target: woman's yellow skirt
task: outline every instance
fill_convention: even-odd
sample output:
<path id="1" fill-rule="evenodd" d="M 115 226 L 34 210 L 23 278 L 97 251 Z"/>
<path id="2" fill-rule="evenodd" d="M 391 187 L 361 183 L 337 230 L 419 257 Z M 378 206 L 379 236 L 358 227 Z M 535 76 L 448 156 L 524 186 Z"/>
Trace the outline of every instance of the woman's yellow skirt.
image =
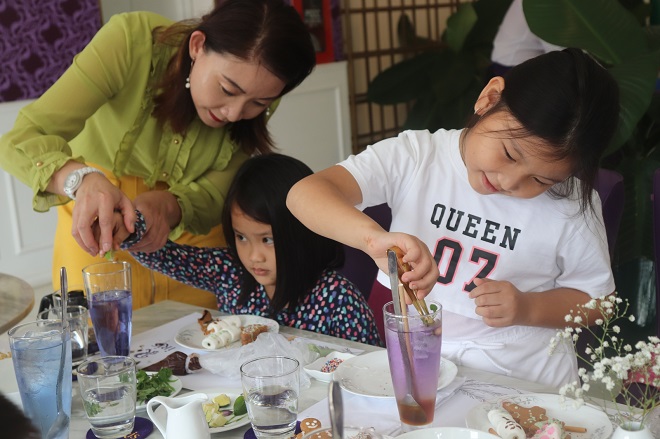
<path id="1" fill-rule="evenodd" d="M 212 309 L 217 308 L 217 301 L 213 293 L 188 286 L 149 269 L 138 263 L 128 252 L 118 250 L 115 254 L 115 260 L 127 261 L 131 264 L 132 278 L 133 310 L 164 300 L 173 300 Z M 55 235 L 52 272 L 53 290 L 59 290 L 59 272 L 61 267 L 66 267 L 69 286 L 82 285 L 82 269 L 88 265 L 105 261 L 101 256 L 92 256 L 82 250 L 71 235 L 72 225 L 72 212 L 75 202 L 70 202 L 57 208 L 58 214 L 58 222 Z M 202 247 L 217 247 L 225 245 L 222 227 L 218 225 L 212 229 L 208 235 L 193 235 L 187 232 L 175 241 L 178 243 Z M 104 170 L 107 177 L 127 195 L 130 199 L 134 199 L 138 194 L 151 190 L 146 186 L 141 178 L 127 176 L 117 179 L 109 172 Z M 167 186 L 159 186 L 155 189 L 164 190 Z"/>

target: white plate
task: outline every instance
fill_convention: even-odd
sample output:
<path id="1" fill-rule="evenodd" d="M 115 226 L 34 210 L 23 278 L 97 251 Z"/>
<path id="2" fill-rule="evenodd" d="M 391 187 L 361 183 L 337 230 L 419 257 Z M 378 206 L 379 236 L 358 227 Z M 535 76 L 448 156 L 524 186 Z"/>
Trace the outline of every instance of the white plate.
<path id="1" fill-rule="evenodd" d="M 182 389 L 182 383 L 180 379 L 176 376 L 172 375 L 170 378 L 171 380 L 170 384 L 174 389 L 170 395 L 162 395 L 165 396 L 172 397 L 178 394 Z M 146 410 L 146 401 L 141 403 L 136 406 L 136 410 Z M 157 373 L 157 372 L 146 371 L 147 375 L 153 375 Z"/>
<path id="2" fill-rule="evenodd" d="M 436 428 L 427 428 L 413 431 L 399 435 L 396 439 L 497 439 L 500 437 L 481 431 L 467 428 L 453 427 L 440 427 Z"/>
<path id="3" fill-rule="evenodd" d="M 567 425 L 587 428 L 587 433 L 570 433 L 572 439 L 605 439 L 609 438 L 613 430 L 612 424 L 606 414 L 600 409 L 588 404 L 582 406 L 578 409 L 574 408 L 571 399 L 561 403 L 559 395 L 547 394 L 525 394 L 521 395 L 506 395 L 489 402 L 482 403 L 472 408 L 466 416 L 466 427 L 487 431 L 492 428 L 487 415 L 490 410 L 501 406 L 501 401 L 509 401 L 526 407 L 539 406 L 545 408 L 548 417 L 558 419 Z"/>
<path id="4" fill-rule="evenodd" d="M 351 393 L 367 396 L 385 398 L 394 398 L 394 391 L 389 366 L 387 351 L 383 349 L 354 357 L 341 363 L 334 373 L 335 380 L 339 381 L 342 388 Z M 437 389 L 442 389 L 451 383 L 457 374 L 457 366 L 449 360 L 442 358 Z"/>
<path id="5" fill-rule="evenodd" d="M 183 396 L 187 396 L 198 393 L 204 393 L 209 397 L 209 402 L 216 396 L 220 394 L 225 394 L 230 397 L 230 408 L 232 409 L 236 398 L 242 394 L 242 389 L 212 389 L 208 390 L 204 390 L 192 392 Z M 250 423 L 247 412 L 241 419 L 222 427 L 208 428 L 211 434 L 223 432 L 235 429 L 241 427 Z M 158 405 L 153 412 L 154 416 L 162 425 L 166 425 L 167 413 L 165 408 L 160 405 Z"/>
<path id="6" fill-rule="evenodd" d="M 210 351 L 217 351 L 217 349 L 207 349 L 203 347 L 202 342 L 205 337 L 198 323 L 193 323 L 179 330 L 175 337 L 175 342 L 184 347 L 195 350 Z M 240 315 L 242 327 L 253 324 L 262 324 L 268 326 L 270 332 L 277 333 L 279 330 L 279 324 L 274 320 L 263 317 L 251 315 Z M 240 340 L 220 349 L 224 349 L 241 345 Z"/>
<path id="7" fill-rule="evenodd" d="M 304 367 L 305 372 L 312 377 L 320 381 L 325 382 L 330 382 L 333 378 L 334 372 L 322 372 L 321 370 L 323 367 L 329 360 L 336 359 L 342 360 L 342 362 L 354 357 L 355 355 L 348 353 L 334 351 L 323 357 L 318 359 Z"/>

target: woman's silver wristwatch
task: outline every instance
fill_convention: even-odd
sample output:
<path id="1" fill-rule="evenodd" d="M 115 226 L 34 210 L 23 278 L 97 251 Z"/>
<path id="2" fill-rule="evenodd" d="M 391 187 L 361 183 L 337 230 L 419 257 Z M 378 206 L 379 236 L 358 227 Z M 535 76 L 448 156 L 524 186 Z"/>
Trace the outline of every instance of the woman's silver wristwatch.
<path id="1" fill-rule="evenodd" d="M 84 167 L 73 171 L 67 176 L 65 180 L 63 189 L 65 194 L 71 199 L 75 200 L 75 194 L 78 189 L 82 183 L 84 176 L 90 173 L 97 173 L 104 174 L 101 170 L 91 167 Z"/>

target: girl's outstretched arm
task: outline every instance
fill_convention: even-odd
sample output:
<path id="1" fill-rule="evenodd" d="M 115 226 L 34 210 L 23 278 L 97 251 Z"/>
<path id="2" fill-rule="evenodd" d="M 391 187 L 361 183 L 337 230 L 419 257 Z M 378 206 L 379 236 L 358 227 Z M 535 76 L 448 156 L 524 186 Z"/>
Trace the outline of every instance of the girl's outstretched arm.
<path id="1" fill-rule="evenodd" d="M 131 255 L 142 265 L 183 283 L 194 287 L 215 293 L 219 292 L 219 287 L 232 282 L 230 273 L 236 269 L 228 259 L 227 248 L 197 247 L 180 244 L 168 240 L 163 248 L 154 252 L 148 253 L 131 251 Z M 138 211 L 136 211 L 137 220 L 135 224 L 135 232 L 128 237 L 121 245 L 121 249 L 130 251 L 131 247 L 139 242 L 147 232 L 146 222 L 143 215 Z"/>
<path id="2" fill-rule="evenodd" d="M 410 282 L 411 288 L 417 289 L 420 297 L 426 296 L 434 286 L 439 273 L 435 261 L 424 243 L 414 236 L 402 233 L 389 233 L 367 215 L 353 207 L 362 202 L 362 193 L 355 179 L 345 168 L 336 165 L 307 177 L 295 184 L 287 195 L 287 207 L 303 224 L 316 233 L 363 251 L 372 257 L 381 270 L 387 272 L 387 249 L 394 246 L 400 247 L 405 254 L 404 261 L 410 263 L 414 270 L 405 274 L 401 281 Z"/>

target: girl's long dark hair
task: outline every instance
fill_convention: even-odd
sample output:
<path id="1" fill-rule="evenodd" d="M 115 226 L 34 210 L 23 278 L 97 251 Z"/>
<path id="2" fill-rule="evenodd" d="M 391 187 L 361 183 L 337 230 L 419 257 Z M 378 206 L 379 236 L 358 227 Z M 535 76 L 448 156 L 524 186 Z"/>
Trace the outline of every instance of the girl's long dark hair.
<path id="1" fill-rule="evenodd" d="M 533 58 L 514 67 L 504 75 L 504 89 L 498 103 L 482 116 L 475 115 L 467 125 L 470 130 L 488 115 L 501 111 L 507 111 L 517 119 L 523 127 L 519 130 L 500 134 L 519 138 L 531 136 L 537 137 L 550 147 L 548 159 L 554 160 L 569 159 L 572 163 L 574 176 L 580 177 L 553 186 L 549 192 L 556 197 L 566 197 L 574 190 L 573 186 L 577 184 L 582 210 L 593 209 L 591 196 L 603 152 L 612 139 L 617 126 L 619 111 L 619 90 L 616 82 L 609 72 L 583 51 L 573 48 L 568 48 L 561 51 L 555 51 Z"/>
<path id="2" fill-rule="evenodd" d="M 239 263 L 231 215 L 231 210 L 234 205 L 254 220 L 265 224 L 269 224 L 272 228 L 276 260 L 276 289 L 270 304 L 275 314 L 286 306 L 295 307 L 310 291 L 318 281 L 325 269 L 342 266 L 344 258 L 343 247 L 340 243 L 321 236 L 308 229 L 293 216 L 286 206 L 286 197 L 291 187 L 303 178 L 313 173 L 309 167 L 297 159 L 282 154 L 269 154 L 250 158 L 239 169 L 228 191 L 222 215 L 223 232 L 227 243 Z M 242 283 L 243 287 L 238 302 L 244 304 L 249 294 L 257 288 L 256 280 L 244 269 Z"/>
<path id="3" fill-rule="evenodd" d="M 256 60 L 286 84 L 281 94 L 286 94 L 302 82 L 312 71 L 316 62 L 314 50 L 309 33 L 296 10 L 281 0 L 229 0 L 216 3 L 216 7 L 198 22 L 190 21 L 179 22 L 166 29 L 158 29 L 154 38 L 163 47 L 174 46 L 178 48 L 157 88 L 153 114 L 161 124 L 170 123 L 174 132 L 184 133 L 197 114 L 189 90 L 185 88 L 186 79 L 189 75 L 192 61 L 189 52 L 189 40 L 192 33 L 198 30 L 205 34 L 204 50 L 223 54 L 229 54 L 243 60 Z M 229 125 L 231 138 L 248 154 L 273 152 L 274 146 L 266 125 L 266 115 L 262 113 L 253 119 L 239 121 Z"/>

